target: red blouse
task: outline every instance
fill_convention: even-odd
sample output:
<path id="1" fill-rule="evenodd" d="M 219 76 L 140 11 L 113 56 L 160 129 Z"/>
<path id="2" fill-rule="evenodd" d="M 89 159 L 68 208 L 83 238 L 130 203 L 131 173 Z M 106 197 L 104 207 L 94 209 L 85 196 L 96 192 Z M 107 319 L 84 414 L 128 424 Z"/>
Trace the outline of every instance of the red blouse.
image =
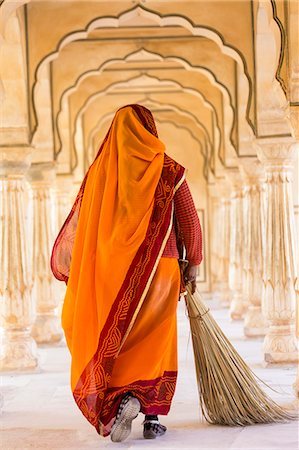
<path id="1" fill-rule="evenodd" d="M 186 248 L 187 257 L 190 265 L 199 265 L 202 260 L 202 231 L 198 216 L 191 193 L 185 179 L 182 184 L 174 195 L 174 213 L 179 224 L 180 230 L 183 236 L 184 243 Z M 179 255 L 176 243 L 176 236 L 174 224 L 162 255 L 164 257 L 170 257 L 179 258 Z"/>

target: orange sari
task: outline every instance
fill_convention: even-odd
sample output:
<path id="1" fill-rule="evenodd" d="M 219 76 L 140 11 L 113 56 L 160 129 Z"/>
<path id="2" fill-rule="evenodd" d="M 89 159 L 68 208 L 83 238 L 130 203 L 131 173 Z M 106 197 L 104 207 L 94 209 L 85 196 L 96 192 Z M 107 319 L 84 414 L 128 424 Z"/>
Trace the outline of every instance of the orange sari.
<path id="1" fill-rule="evenodd" d="M 52 253 L 51 264 L 54 275 L 59 279 L 67 281 L 67 288 L 62 315 L 62 322 L 68 346 L 72 356 L 71 385 L 75 400 L 82 412 L 99 433 L 105 436 L 109 434 L 123 393 L 132 392 L 141 402 L 141 411 L 147 414 L 167 414 L 174 391 L 177 371 L 176 356 L 176 306 L 179 294 L 180 277 L 177 259 L 161 257 L 172 227 L 173 213 L 173 195 L 184 179 L 184 169 L 165 154 L 164 144 L 158 139 L 151 113 L 138 105 L 130 105 L 118 110 L 97 156 L 86 175 L 72 210 L 56 240 Z"/>

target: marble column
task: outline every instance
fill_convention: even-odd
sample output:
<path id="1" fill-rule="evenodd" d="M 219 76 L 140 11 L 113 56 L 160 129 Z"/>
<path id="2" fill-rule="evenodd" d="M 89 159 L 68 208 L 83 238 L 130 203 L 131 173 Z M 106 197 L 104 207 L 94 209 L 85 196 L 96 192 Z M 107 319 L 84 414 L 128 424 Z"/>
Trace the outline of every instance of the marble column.
<path id="1" fill-rule="evenodd" d="M 71 210 L 75 197 L 73 193 L 73 180 L 71 176 L 56 175 L 56 184 L 55 191 L 57 211 L 57 230 L 59 231 L 63 225 L 67 217 Z M 56 282 L 57 287 L 57 291 L 59 299 L 59 304 L 57 312 L 59 317 L 61 316 L 66 289 L 66 283 L 59 281 Z"/>
<path id="2" fill-rule="evenodd" d="M 230 304 L 231 292 L 229 288 L 229 264 L 230 242 L 230 193 L 231 189 L 227 182 L 220 183 L 218 188 L 221 193 L 221 197 L 220 199 L 218 221 L 216 225 L 217 244 L 218 260 L 219 264 L 217 286 L 217 290 L 219 293 L 219 299 L 223 307 L 228 307 Z"/>
<path id="3" fill-rule="evenodd" d="M 223 258 L 224 254 L 224 247 L 226 242 L 224 242 L 224 235 L 226 230 L 223 223 L 225 215 L 225 203 L 222 197 L 222 182 L 226 180 L 221 179 L 214 183 L 208 185 L 209 201 L 209 231 L 210 239 L 211 259 L 210 263 L 211 271 L 211 289 L 213 297 L 221 303 L 227 305 L 228 277 L 226 277 L 226 284 L 225 281 L 225 262 Z"/>
<path id="4" fill-rule="evenodd" d="M 264 358 L 267 363 L 289 363 L 298 361 L 298 349 L 295 328 L 296 305 L 298 301 L 297 262 L 297 245 L 296 241 L 292 192 L 292 170 L 298 154 L 298 146 L 292 136 L 278 139 L 257 139 L 257 148 L 258 156 L 266 171 L 267 177 L 267 204 L 265 238 L 265 254 L 263 272 L 263 291 L 262 304 L 263 314 L 271 322 L 263 344 Z"/>
<path id="5" fill-rule="evenodd" d="M 263 241 L 265 226 L 265 212 L 266 202 L 265 193 L 266 189 L 265 180 L 265 173 L 259 161 L 255 160 L 243 165 L 247 175 L 248 195 L 248 205 L 246 222 L 247 224 L 246 229 L 247 241 L 244 265 L 246 273 L 246 280 L 249 305 L 244 318 L 244 332 L 245 336 L 252 337 L 265 336 L 268 326 L 268 322 L 262 313 L 261 305 L 263 285 Z"/>
<path id="6" fill-rule="evenodd" d="M 230 306 L 230 316 L 232 320 L 242 320 L 247 306 L 247 299 L 244 293 L 245 274 L 243 269 L 244 253 L 244 241 L 245 237 L 244 228 L 244 201 L 245 191 L 243 178 L 239 170 L 229 172 L 228 178 L 232 185 L 231 205 L 230 224 L 230 248 L 229 271 L 229 286 L 232 293 L 232 300 Z"/>
<path id="7" fill-rule="evenodd" d="M 0 170 L 0 234 L 2 241 L 0 248 L 1 255 L 0 288 L 1 327 L 3 327 L 0 362 L 0 370 L 5 371 L 27 370 L 36 368 L 38 363 L 37 349 L 36 344 L 30 333 L 35 316 L 35 307 L 32 294 L 32 282 L 30 260 L 30 243 L 28 239 L 28 224 L 27 220 L 30 210 L 28 199 L 29 186 L 25 179 L 25 172 L 30 168 L 32 148 L 24 146 L 24 147 L 1 147 Z"/>
<path id="8" fill-rule="evenodd" d="M 243 308 L 242 319 L 244 319 L 249 307 L 249 278 L 250 274 L 249 267 L 250 236 L 250 228 L 249 224 L 250 212 L 250 183 L 247 175 L 242 166 L 240 164 L 240 169 L 242 176 L 241 199 L 241 225 L 242 243 L 240 264 L 241 268 L 242 286 L 242 298 Z"/>
<path id="9" fill-rule="evenodd" d="M 33 224 L 33 247 L 32 256 L 33 290 L 33 296 L 36 302 L 37 312 L 37 316 L 32 329 L 32 335 L 39 344 L 49 344 L 59 342 L 62 337 L 62 331 L 57 311 L 59 304 L 59 296 L 56 281 L 50 270 L 50 258 L 53 245 L 57 230 L 57 215 L 55 193 L 55 167 L 53 162 L 48 163 L 37 163 L 32 165 L 28 173 L 27 177 L 30 182 L 32 190 L 33 208 L 34 219 Z"/>
<path id="10" fill-rule="evenodd" d="M 218 298 L 218 284 L 219 270 L 218 272 L 219 264 L 219 258 L 218 247 L 219 237 L 217 231 L 219 221 L 219 217 L 220 199 L 217 193 L 218 191 L 217 186 L 214 184 L 208 185 L 210 212 L 209 219 L 210 226 L 210 230 L 209 228 L 211 239 L 210 237 L 211 247 L 211 288 L 213 296 Z"/>
<path id="11" fill-rule="evenodd" d="M 56 175 L 56 182 L 55 187 L 57 210 L 57 218 L 58 230 L 61 228 L 71 210 L 73 204 L 75 200 L 75 196 L 73 193 L 73 181 L 72 177 L 65 177 L 61 175 Z"/>
<path id="12" fill-rule="evenodd" d="M 294 135 L 298 144 L 299 141 L 299 111 L 298 107 L 294 105 L 290 107 L 290 118 L 294 132 Z M 295 213 L 297 210 L 297 222 L 296 227 L 297 235 L 298 237 L 299 223 L 299 213 L 298 196 L 299 198 L 298 190 L 299 180 L 297 180 L 297 191 L 295 194 L 295 205 L 294 203 Z M 291 90 L 293 90 L 293 97 L 299 100 L 299 77 L 294 77 L 293 84 L 292 82 Z M 297 300 L 296 317 L 296 333 L 298 339 L 299 337 L 299 303 Z M 299 398 L 299 362 L 298 360 L 297 375 L 296 381 L 294 384 L 294 388 L 297 395 Z M 297 177 L 298 175 L 298 160 L 297 162 Z M 297 280 L 297 284 L 299 285 L 299 280 Z M 299 264 L 299 257 L 297 263 Z M 298 274 L 299 272 L 299 265 L 298 267 Z M 296 73 L 299 73 L 298 69 Z M 296 37 L 298 41 L 298 37 L 296 36 Z M 299 8 L 299 5 L 296 7 Z"/>

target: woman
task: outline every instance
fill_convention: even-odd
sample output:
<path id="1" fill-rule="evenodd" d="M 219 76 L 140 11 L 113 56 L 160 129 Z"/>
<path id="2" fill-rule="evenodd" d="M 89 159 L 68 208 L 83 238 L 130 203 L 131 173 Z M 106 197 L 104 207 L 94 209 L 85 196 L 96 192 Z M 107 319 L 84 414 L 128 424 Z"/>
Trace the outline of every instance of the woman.
<path id="1" fill-rule="evenodd" d="M 144 438 L 154 438 L 165 433 L 166 428 L 158 422 L 158 414 L 168 414 L 174 392 L 177 374 L 176 308 L 182 286 L 178 260 L 177 239 L 186 248 L 189 265 L 185 277 L 192 282 L 194 290 L 197 265 L 201 262 L 201 229 L 192 198 L 186 182 L 184 168 L 165 154 L 165 145 L 159 140 L 151 112 L 140 105 L 128 105 L 117 111 L 107 134 L 95 159 L 84 179 L 73 207 L 55 242 L 50 265 L 55 277 L 68 283 L 62 315 L 62 322 L 68 347 L 72 355 L 71 384 L 75 400 L 84 415 L 102 436 L 111 435 L 112 442 L 122 441 L 129 435 L 132 421 L 140 411 L 145 414 Z"/>

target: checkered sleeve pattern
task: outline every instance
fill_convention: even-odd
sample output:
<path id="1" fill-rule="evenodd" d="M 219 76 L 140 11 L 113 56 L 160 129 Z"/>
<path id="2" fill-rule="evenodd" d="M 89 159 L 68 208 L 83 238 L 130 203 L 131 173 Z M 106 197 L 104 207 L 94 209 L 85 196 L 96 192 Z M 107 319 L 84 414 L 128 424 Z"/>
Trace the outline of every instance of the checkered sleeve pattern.
<path id="1" fill-rule="evenodd" d="M 184 181 L 174 196 L 174 201 L 175 215 L 178 222 L 186 250 L 188 260 L 190 265 L 199 265 L 202 260 L 202 232 L 200 223 L 193 199 L 186 180 Z"/>

